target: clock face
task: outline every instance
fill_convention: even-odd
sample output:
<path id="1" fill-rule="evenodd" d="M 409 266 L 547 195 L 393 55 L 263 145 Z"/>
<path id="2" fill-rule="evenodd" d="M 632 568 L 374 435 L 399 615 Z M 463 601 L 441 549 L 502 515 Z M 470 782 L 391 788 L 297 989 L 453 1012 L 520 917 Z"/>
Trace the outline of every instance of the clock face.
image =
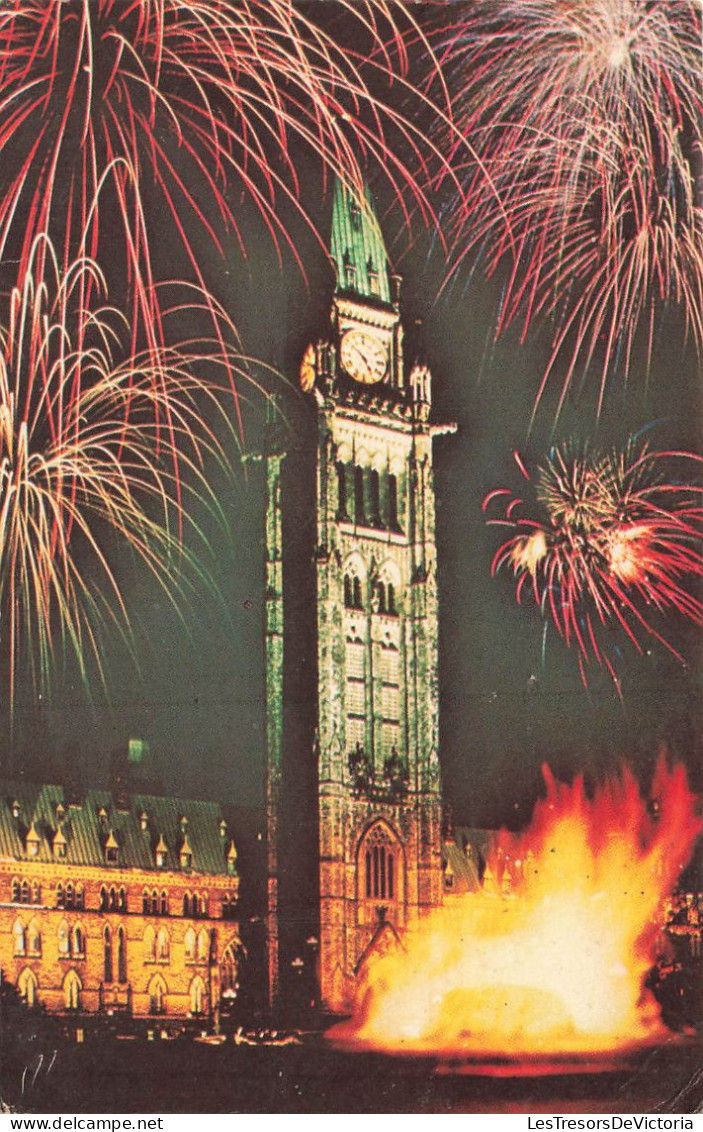
<path id="1" fill-rule="evenodd" d="M 345 370 L 355 381 L 370 384 L 381 381 L 385 375 L 388 365 L 388 356 L 385 344 L 371 334 L 361 330 L 354 329 L 347 332 L 342 338 L 340 350 L 340 360 Z"/>
<path id="2" fill-rule="evenodd" d="M 300 367 L 300 383 L 301 387 L 304 392 L 309 392 L 313 387 L 315 379 L 315 351 L 314 347 L 311 343 L 306 349 Z"/>

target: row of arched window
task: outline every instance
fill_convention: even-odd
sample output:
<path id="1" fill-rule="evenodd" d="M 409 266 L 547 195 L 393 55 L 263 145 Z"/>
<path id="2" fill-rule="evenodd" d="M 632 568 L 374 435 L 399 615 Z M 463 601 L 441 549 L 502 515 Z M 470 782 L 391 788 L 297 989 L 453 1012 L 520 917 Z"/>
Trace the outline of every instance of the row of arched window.
<path id="1" fill-rule="evenodd" d="M 150 1014 L 162 1015 L 167 1013 L 167 1002 L 168 988 L 165 980 L 160 973 L 150 979 L 147 988 L 149 999 Z M 81 1009 L 82 982 L 77 972 L 71 968 L 66 974 L 63 980 L 64 1008 L 68 1011 L 75 1012 Z M 39 1003 L 39 983 L 35 972 L 30 968 L 24 968 L 19 975 L 17 983 L 18 992 L 28 1007 L 36 1007 Z M 195 1016 L 204 1015 L 207 1007 L 207 994 L 204 979 L 199 975 L 195 975 L 191 981 L 188 992 L 190 1013 Z"/>
<path id="2" fill-rule="evenodd" d="M 85 910 L 85 890 L 82 883 L 69 883 L 58 882 L 55 892 L 55 907 L 68 910 Z M 128 912 L 128 896 L 124 886 L 102 885 L 99 894 L 99 911 Z M 165 916 L 170 914 L 169 896 L 166 890 L 144 888 L 142 895 L 142 913 L 146 915 L 158 915 Z M 15 878 L 11 883 L 11 901 L 16 904 L 41 905 L 41 887 L 37 882 L 30 885 L 28 881 Z M 209 903 L 207 893 L 187 892 L 183 895 L 181 908 L 183 917 L 194 918 L 206 918 L 209 913 Z M 222 899 L 222 918 L 231 918 L 237 906 L 237 897 L 224 892 Z"/>
<path id="3" fill-rule="evenodd" d="M 13 926 L 13 950 L 15 956 L 30 956 L 39 957 L 42 953 L 42 940 L 40 928 L 36 920 L 32 920 L 26 928 L 22 921 L 16 920 Z M 85 958 L 85 934 L 81 924 L 70 925 L 64 920 L 59 925 L 57 933 L 57 946 L 59 958 Z"/>
<path id="4" fill-rule="evenodd" d="M 182 916 L 195 918 L 208 916 L 208 899 L 206 894 L 191 893 L 185 893 L 183 897 L 182 906 Z"/>
<path id="5" fill-rule="evenodd" d="M 37 905 L 41 903 L 41 887 L 38 882 L 33 882 L 31 885 L 27 879 L 23 879 L 13 878 L 11 882 L 11 903 L 33 904 Z"/>
<path id="6" fill-rule="evenodd" d="M 395 617 L 399 614 L 396 587 L 393 582 L 386 580 L 377 580 L 371 585 L 368 600 L 373 612 Z M 366 607 L 366 603 L 362 581 L 358 573 L 350 569 L 344 576 L 344 603 L 346 608 L 358 610 L 362 610 Z"/>
<path id="7" fill-rule="evenodd" d="M 338 490 L 338 520 L 344 522 L 353 522 L 358 526 L 364 526 L 383 530 L 400 531 L 398 500 L 398 481 L 395 474 L 385 472 L 381 474 L 375 469 L 337 462 L 336 466 Z"/>
<path id="8" fill-rule="evenodd" d="M 85 906 L 85 894 L 83 884 L 79 883 L 75 885 L 71 882 L 67 882 L 65 886 L 59 882 L 56 887 L 56 908 L 75 909 L 83 910 Z"/>
<path id="9" fill-rule="evenodd" d="M 76 971 L 72 969 L 66 973 L 62 985 L 64 997 L 64 1006 L 67 1011 L 78 1011 L 81 1007 L 81 1001 L 82 983 L 80 977 Z M 39 1004 L 39 984 L 35 972 L 29 968 L 25 968 L 19 975 L 17 985 L 18 992 L 27 1006 L 34 1007 Z"/>

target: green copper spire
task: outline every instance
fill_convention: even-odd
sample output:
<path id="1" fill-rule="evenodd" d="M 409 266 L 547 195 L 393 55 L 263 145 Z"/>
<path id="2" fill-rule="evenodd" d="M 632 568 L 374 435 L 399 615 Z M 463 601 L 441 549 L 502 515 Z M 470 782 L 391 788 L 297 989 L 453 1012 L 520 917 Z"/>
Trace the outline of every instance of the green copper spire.
<path id="1" fill-rule="evenodd" d="M 391 297 L 388 262 L 384 241 L 368 188 L 363 201 L 338 179 L 335 190 L 330 251 L 336 273 L 338 290 L 365 298 L 374 298 L 390 304 Z"/>

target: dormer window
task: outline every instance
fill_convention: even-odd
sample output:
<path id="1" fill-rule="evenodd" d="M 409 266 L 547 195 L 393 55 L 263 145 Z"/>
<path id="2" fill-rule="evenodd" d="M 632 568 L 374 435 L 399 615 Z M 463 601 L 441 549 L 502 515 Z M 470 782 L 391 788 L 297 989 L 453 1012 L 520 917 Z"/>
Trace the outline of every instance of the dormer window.
<path id="1" fill-rule="evenodd" d="M 19 801 L 15 799 L 12 803 L 11 807 L 12 815 L 15 820 L 19 820 L 21 813 L 21 807 Z"/>
<path id="2" fill-rule="evenodd" d="M 237 851 L 233 840 L 232 839 L 227 855 L 227 871 L 228 875 L 237 875 Z"/>
<path id="3" fill-rule="evenodd" d="M 188 819 L 186 815 L 182 815 L 179 820 L 181 832 L 185 835 L 187 831 L 188 823 Z"/>
<path id="4" fill-rule="evenodd" d="M 97 815 L 98 821 L 100 826 L 104 828 L 106 826 L 108 817 L 107 810 L 102 806 L 97 810 Z"/>
<path id="5" fill-rule="evenodd" d="M 64 820 L 65 814 L 65 808 L 63 803 L 59 802 L 56 806 L 56 817 L 58 822 L 60 823 Z"/>
<path id="6" fill-rule="evenodd" d="M 53 854 L 56 859 L 65 859 L 67 852 L 67 843 L 66 838 L 60 826 L 56 831 L 53 840 Z"/>
<path id="7" fill-rule="evenodd" d="M 168 848 L 162 835 L 161 835 L 155 849 L 155 863 L 157 868 L 165 868 L 167 864 L 167 858 Z"/>
<path id="8" fill-rule="evenodd" d="M 119 861 L 119 846 L 113 831 L 110 830 L 105 843 L 105 860 L 108 865 L 117 865 Z"/>
<path id="9" fill-rule="evenodd" d="M 148 830 L 149 819 L 146 811 L 142 811 L 139 816 L 140 828 L 143 832 Z"/>
<path id="10" fill-rule="evenodd" d="M 34 823 L 33 822 L 26 836 L 26 851 L 28 857 L 35 857 L 39 855 L 40 837 L 35 828 Z"/>
<path id="11" fill-rule="evenodd" d="M 190 869 L 192 865 L 192 851 L 187 836 L 186 837 L 180 849 L 179 857 L 180 867 L 183 869 Z"/>
<path id="12" fill-rule="evenodd" d="M 227 822 L 223 819 L 219 822 L 219 828 L 220 836 L 223 840 L 226 836 L 227 832 Z"/>

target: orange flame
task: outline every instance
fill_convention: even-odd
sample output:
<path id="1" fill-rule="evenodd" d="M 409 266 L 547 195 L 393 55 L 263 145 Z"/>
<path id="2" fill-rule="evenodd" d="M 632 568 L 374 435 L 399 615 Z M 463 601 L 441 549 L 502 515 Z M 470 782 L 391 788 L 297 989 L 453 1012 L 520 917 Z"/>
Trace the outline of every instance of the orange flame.
<path id="1" fill-rule="evenodd" d="M 353 1019 L 335 1030 L 335 1037 L 358 1046 L 394 1052 L 432 1053 L 441 1056 L 522 1057 L 611 1053 L 669 1037 L 653 995 L 644 986 L 660 945 L 663 907 L 702 827 L 682 765 L 670 769 L 662 757 L 655 774 L 650 807 L 640 793 L 635 777 L 627 770 L 589 796 L 581 776 L 570 786 L 559 783 L 545 767 L 546 797 L 537 804 L 530 827 L 519 836 L 502 831 L 486 870 L 482 890 L 452 898 L 430 915 L 395 950 L 369 965 Z M 514 879 L 511 892 L 490 883 L 509 860 Z"/>

